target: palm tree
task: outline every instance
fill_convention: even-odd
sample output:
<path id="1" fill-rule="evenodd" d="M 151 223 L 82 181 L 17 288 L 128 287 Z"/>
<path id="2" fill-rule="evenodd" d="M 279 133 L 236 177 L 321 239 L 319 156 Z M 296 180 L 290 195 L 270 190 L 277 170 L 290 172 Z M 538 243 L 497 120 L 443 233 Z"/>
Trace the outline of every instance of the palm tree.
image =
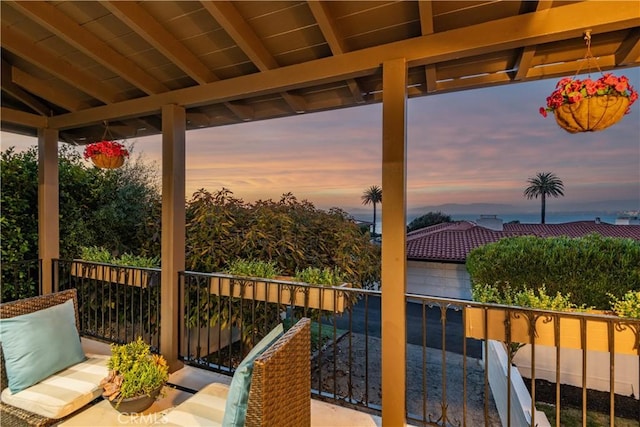
<path id="1" fill-rule="evenodd" d="M 362 201 L 363 205 L 373 204 L 373 236 L 376 237 L 376 207 L 377 203 L 382 203 L 382 189 L 378 186 L 371 186 L 363 193 L 362 197 Z"/>
<path id="2" fill-rule="evenodd" d="M 524 196 L 528 199 L 536 198 L 541 195 L 541 223 L 545 225 L 546 196 L 549 195 L 555 197 L 564 196 L 563 192 L 564 188 L 563 182 L 554 173 L 548 172 L 540 173 L 526 181 L 531 185 L 525 189 Z"/>

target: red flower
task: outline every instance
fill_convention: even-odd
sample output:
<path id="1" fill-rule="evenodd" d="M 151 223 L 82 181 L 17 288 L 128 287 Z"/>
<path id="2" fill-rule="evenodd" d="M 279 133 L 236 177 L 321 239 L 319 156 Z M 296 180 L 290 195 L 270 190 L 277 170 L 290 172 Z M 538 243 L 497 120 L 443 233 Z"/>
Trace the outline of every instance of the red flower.
<path id="1" fill-rule="evenodd" d="M 540 108 L 540 113 L 546 118 L 548 112 L 552 112 L 563 105 L 578 103 L 583 99 L 587 97 L 610 95 L 623 96 L 629 98 L 629 108 L 638 98 L 638 94 L 630 84 L 628 78 L 624 76 L 617 77 L 609 72 L 594 82 L 589 78 L 583 80 L 579 80 L 571 78 L 563 78 L 558 81 L 556 88 L 546 100 L 548 106 Z"/>
<path id="2" fill-rule="evenodd" d="M 102 141 L 90 144 L 87 145 L 84 150 L 84 158 L 89 159 L 93 157 L 98 154 L 102 154 L 108 157 L 129 157 L 129 153 L 123 144 L 113 141 L 104 140 Z"/>

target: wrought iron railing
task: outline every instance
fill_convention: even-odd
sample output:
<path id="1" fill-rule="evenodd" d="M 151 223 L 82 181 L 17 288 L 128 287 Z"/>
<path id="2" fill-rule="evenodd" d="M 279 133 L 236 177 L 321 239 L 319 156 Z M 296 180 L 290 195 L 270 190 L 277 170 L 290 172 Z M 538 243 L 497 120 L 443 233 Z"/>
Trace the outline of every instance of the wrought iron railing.
<path id="1" fill-rule="evenodd" d="M 78 291 L 80 326 L 82 335 L 113 343 L 126 343 L 141 337 L 154 349 L 159 349 L 160 325 L 160 269 L 131 267 L 75 260 L 71 261 L 54 260 L 53 269 L 57 291 L 75 287 Z"/>
<path id="2" fill-rule="evenodd" d="M 565 425 L 572 409 L 581 420 L 613 426 L 625 420 L 640 421 L 640 321 L 599 314 L 555 312 L 407 294 L 406 414 L 409 424 L 429 426 L 542 425 L 547 417 L 552 425 Z M 221 274 L 180 272 L 179 356 L 185 363 L 205 369 L 230 374 L 252 346 L 279 321 L 291 326 L 302 316 L 313 319 L 311 391 L 316 398 L 379 415 L 381 406 L 381 292 L 343 287 L 323 287 L 288 281 L 244 278 Z M 56 261 L 57 289 L 79 288 L 82 334 L 114 342 L 130 341 L 140 334 L 158 348 L 160 271 L 77 261 Z"/>
<path id="3" fill-rule="evenodd" d="M 594 313 L 559 312 L 411 295 L 406 295 L 411 304 L 419 304 L 422 344 L 414 347 L 410 340 L 415 324 L 408 309 L 407 382 L 407 417 L 413 425 L 457 425 L 461 426 L 494 425 L 514 426 L 527 425 L 545 425 L 545 419 L 555 426 L 566 425 L 571 418 L 582 419 L 585 425 L 619 425 L 628 421 L 632 424 L 640 420 L 640 321 Z M 442 345 L 435 345 L 442 338 Z"/>
<path id="4" fill-rule="evenodd" d="M 0 275 L 1 301 L 5 302 L 37 296 L 41 293 L 41 260 L 36 260 L 8 261 L 3 260 L 0 264 Z"/>
<path id="5" fill-rule="evenodd" d="M 280 321 L 292 326 L 300 317 L 312 318 L 312 377 L 311 382 L 313 394 L 324 399 L 362 408 L 379 409 L 367 392 L 368 379 L 380 364 L 380 352 L 371 350 L 367 347 L 371 337 L 380 337 L 380 292 L 351 288 L 347 286 L 325 287 L 290 281 L 246 278 L 221 274 L 182 272 L 180 276 L 183 326 L 181 330 L 179 355 L 186 363 L 206 369 L 227 373 L 232 372 L 251 346 Z M 335 378 L 347 378 L 358 375 L 362 383 L 358 388 L 352 387 L 353 380 L 336 381 Z M 365 338 L 355 341 L 356 334 Z M 370 306 L 377 307 L 377 311 L 369 310 Z"/>

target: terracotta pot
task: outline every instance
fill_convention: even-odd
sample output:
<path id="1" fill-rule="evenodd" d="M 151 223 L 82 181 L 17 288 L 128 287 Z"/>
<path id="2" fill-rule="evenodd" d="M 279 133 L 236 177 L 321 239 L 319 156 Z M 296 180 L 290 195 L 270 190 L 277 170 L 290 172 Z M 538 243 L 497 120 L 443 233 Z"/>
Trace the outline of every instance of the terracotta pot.
<path id="1" fill-rule="evenodd" d="M 124 156 L 107 156 L 103 154 L 97 154 L 93 156 L 92 155 L 91 159 L 95 166 L 105 169 L 115 169 L 121 167 L 124 163 Z"/>
<path id="2" fill-rule="evenodd" d="M 142 395 L 124 399 L 118 403 L 118 399 L 114 399 L 113 401 L 110 401 L 111 405 L 117 410 L 122 413 L 136 413 L 141 412 L 147 409 L 154 403 L 158 396 L 163 386 L 161 386 L 151 392 L 150 395 Z"/>
<path id="3" fill-rule="evenodd" d="M 597 131 L 605 129 L 611 126 L 621 120 L 627 110 L 629 103 L 629 98 L 623 96 L 611 95 L 604 95 L 585 98 L 578 103 L 563 105 L 553 111 L 558 125 L 570 133 Z"/>

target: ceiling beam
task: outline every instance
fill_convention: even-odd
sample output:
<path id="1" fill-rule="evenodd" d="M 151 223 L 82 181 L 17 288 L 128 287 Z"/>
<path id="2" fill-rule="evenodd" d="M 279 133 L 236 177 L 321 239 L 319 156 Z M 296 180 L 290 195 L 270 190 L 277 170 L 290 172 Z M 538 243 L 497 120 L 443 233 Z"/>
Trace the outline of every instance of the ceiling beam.
<path id="1" fill-rule="evenodd" d="M 387 60 L 402 57 L 406 58 L 409 66 L 419 66 L 533 45 L 557 41 L 572 37 L 581 37 L 584 28 L 588 26 L 595 33 L 620 30 L 640 26 L 640 12 L 634 3 L 624 3 L 613 9 L 604 2 L 586 2 L 561 6 L 544 11 L 515 16 L 467 27 L 396 42 L 262 72 L 151 96 L 119 102 L 115 104 L 57 116 L 49 119 L 52 126 L 60 130 L 116 118 L 157 113 L 162 105 L 175 103 L 188 108 L 218 102 L 223 102 L 241 99 L 368 75 L 378 71 L 381 63 Z M 575 17 L 569 21 L 566 16 Z"/>
<path id="2" fill-rule="evenodd" d="M 114 1 L 102 2 L 103 6 L 133 30 L 152 46 L 175 64 L 199 84 L 204 84 L 219 80 L 217 76 L 188 49 L 159 23 L 156 19 L 138 4 L 134 2 Z"/>
<path id="3" fill-rule="evenodd" d="M 536 46 L 527 46 L 522 49 L 519 57 L 513 67 L 517 70 L 512 78 L 517 81 L 520 81 L 526 78 L 536 52 Z M 536 7 L 536 11 L 539 12 L 544 10 L 548 10 L 552 6 L 553 2 L 548 0 L 544 1 L 537 1 Z"/>
<path id="4" fill-rule="evenodd" d="M 640 60 L 640 28 L 633 29 L 621 45 L 615 55 L 617 65 L 622 65 L 637 64 Z"/>
<path id="5" fill-rule="evenodd" d="M 4 122 L 23 126 L 35 128 L 46 128 L 48 121 L 47 117 L 28 113 L 21 111 L 5 107 L 0 107 L 0 115 L 2 122 Z"/>
<path id="6" fill-rule="evenodd" d="M 51 74 L 100 101 L 107 104 L 119 101 L 114 90 L 66 61 L 55 56 L 48 50 L 33 42 L 7 26 L 3 25 L 0 33 L 2 40 L 2 47 L 10 51 L 24 59 L 38 66 Z"/>
<path id="7" fill-rule="evenodd" d="M 316 0 L 312 0 L 307 3 L 321 31 L 331 50 L 334 55 L 339 55 L 348 51 L 344 43 L 344 38 L 340 36 L 334 20 L 329 12 L 325 2 Z M 360 104 L 365 102 L 362 95 L 362 91 L 355 79 L 348 79 L 347 84 L 356 103 Z"/>
<path id="8" fill-rule="evenodd" d="M 422 0 L 418 2 L 421 27 L 421 35 L 428 35 L 434 33 L 433 16 L 433 10 L 432 1 Z M 426 93 L 432 93 L 437 91 L 437 81 L 436 64 L 427 64 L 425 67 L 425 77 Z"/>
<path id="9" fill-rule="evenodd" d="M 270 70 L 280 68 L 276 60 L 266 48 L 260 39 L 240 14 L 232 3 L 228 1 L 202 1 L 203 6 L 233 40 L 238 46 L 256 66 L 261 71 Z M 294 112 L 304 112 L 306 108 L 303 97 L 293 98 L 285 94 L 280 94 Z"/>
<path id="10" fill-rule="evenodd" d="M 23 2 L 12 1 L 10 3 L 13 7 L 77 49 L 83 54 L 91 58 L 141 90 L 150 95 L 168 91 L 167 87 L 131 61 L 116 51 L 92 33 L 84 28 L 71 18 L 60 11 L 54 6 L 45 2 Z"/>
<path id="11" fill-rule="evenodd" d="M 20 85 L 15 82 L 12 76 L 13 67 L 3 59 L 1 63 L 1 82 L 2 90 L 5 91 L 33 110 L 41 115 L 46 116 L 50 115 L 51 109 L 44 104 L 29 93 L 24 90 Z"/>
<path id="12" fill-rule="evenodd" d="M 37 78 L 15 67 L 11 67 L 11 71 L 12 81 L 21 87 L 47 101 L 71 112 L 89 108 L 92 106 L 70 94 L 68 91 L 62 90 L 48 82 Z"/>

